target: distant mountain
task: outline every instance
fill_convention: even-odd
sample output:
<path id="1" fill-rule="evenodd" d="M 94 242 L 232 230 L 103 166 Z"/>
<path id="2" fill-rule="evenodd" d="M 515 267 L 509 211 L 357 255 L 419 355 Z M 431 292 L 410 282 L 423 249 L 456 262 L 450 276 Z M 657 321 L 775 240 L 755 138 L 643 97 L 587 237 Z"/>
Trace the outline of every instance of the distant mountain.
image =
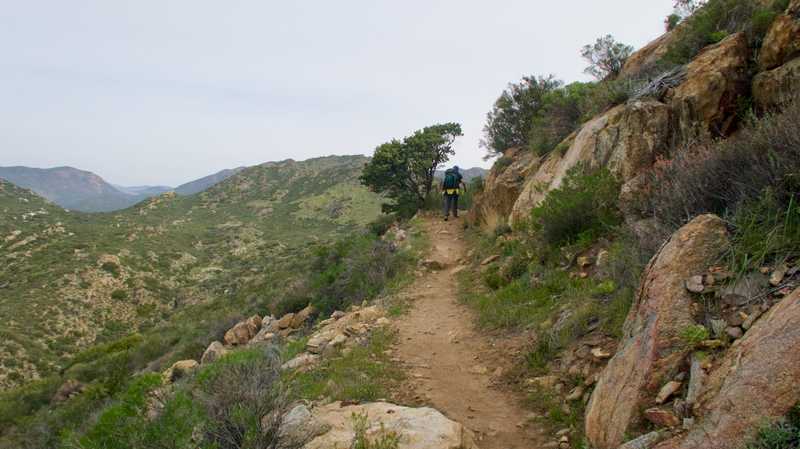
<path id="1" fill-rule="evenodd" d="M 174 189 L 175 192 L 180 195 L 192 195 L 201 192 L 230 177 L 242 171 L 245 167 L 240 167 L 232 169 L 226 169 L 205 177 L 183 184 Z"/>
<path id="2" fill-rule="evenodd" d="M 465 182 L 469 182 L 473 178 L 481 177 L 485 178 L 489 171 L 490 170 L 478 167 L 475 167 L 467 169 L 459 168 Z M 434 176 L 441 179 L 444 175 L 445 170 L 437 170 Z"/>
<path id="3" fill-rule="evenodd" d="M 130 206 L 145 198 L 127 194 L 119 190 L 94 173 L 70 167 L 60 167 L 44 169 L 18 166 L 12 167 L 0 167 L 0 177 L 18 186 L 29 189 L 54 203 L 68 209 L 89 212 L 98 212 L 119 210 Z"/>
<path id="4" fill-rule="evenodd" d="M 124 186 L 113 184 L 114 187 L 122 192 L 130 195 L 139 196 L 144 196 L 148 197 L 152 196 L 156 196 L 173 190 L 173 188 L 169 186 Z"/>
<path id="5" fill-rule="evenodd" d="M 127 208 L 147 199 L 173 190 L 180 195 L 192 195 L 203 191 L 241 171 L 244 168 L 227 169 L 182 185 L 174 189 L 169 186 L 122 186 L 109 183 L 99 176 L 91 172 L 70 167 L 60 167 L 43 169 L 20 166 L 0 167 L 0 177 L 20 187 L 29 189 L 48 200 L 66 209 L 87 212 L 109 212 Z"/>

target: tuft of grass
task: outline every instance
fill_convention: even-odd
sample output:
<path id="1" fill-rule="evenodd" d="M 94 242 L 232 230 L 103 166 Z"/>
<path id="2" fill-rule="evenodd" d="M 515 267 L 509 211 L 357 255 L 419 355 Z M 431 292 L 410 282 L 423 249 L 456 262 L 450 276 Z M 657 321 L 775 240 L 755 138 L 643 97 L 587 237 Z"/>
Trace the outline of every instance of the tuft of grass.
<path id="1" fill-rule="evenodd" d="M 785 417 L 769 425 L 762 427 L 758 432 L 755 438 L 746 445 L 746 449 L 796 449 L 800 448 L 800 407 L 796 406 Z"/>
<path id="2" fill-rule="evenodd" d="M 392 365 L 388 357 L 384 353 L 390 346 L 395 337 L 392 333 L 380 329 L 373 332 L 367 344 L 353 347 L 349 352 L 342 352 L 335 356 L 327 358 L 314 368 L 308 371 L 291 373 L 288 380 L 297 396 L 302 399 L 315 400 L 326 398 L 334 401 L 342 400 L 366 402 L 373 401 L 386 396 L 387 388 L 400 380 L 403 374 Z"/>
<path id="3" fill-rule="evenodd" d="M 361 414 L 353 414 L 351 418 L 353 423 L 353 427 L 355 435 L 351 444 L 351 449 L 398 449 L 400 442 L 400 435 L 394 432 L 386 431 L 382 422 L 380 425 L 380 429 L 375 436 L 369 438 L 368 433 L 371 427 L 369 423 L 368 416 Z"/>
<path id="4" fill-rule="evenodd" d="M 681 330 L 679 335 L 687 347 L 697 347 L 704 341 L 710 338 L 709 330 L 704 325 L 691 325 Z"/>

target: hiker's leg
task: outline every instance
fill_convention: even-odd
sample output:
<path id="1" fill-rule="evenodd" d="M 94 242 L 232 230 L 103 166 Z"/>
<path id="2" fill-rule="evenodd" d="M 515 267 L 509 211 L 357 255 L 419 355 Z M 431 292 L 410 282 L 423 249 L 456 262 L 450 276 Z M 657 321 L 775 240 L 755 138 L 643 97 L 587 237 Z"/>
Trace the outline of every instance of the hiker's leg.
<path id="1" fill-rule="evenodd" d="M 443 215 L 445 219 L 446 221 L 449 215 L 449 197 L 446 193 L 442 195 L 443 201 Z"/>
<path id="2" fill-rule="evenodd" d="M 458 202 L 459 196 L 460 195 L 457 194 L 453 195 L 453 205 L 452 203 L 453 216 L 457 218 L 458 216 Z"/>

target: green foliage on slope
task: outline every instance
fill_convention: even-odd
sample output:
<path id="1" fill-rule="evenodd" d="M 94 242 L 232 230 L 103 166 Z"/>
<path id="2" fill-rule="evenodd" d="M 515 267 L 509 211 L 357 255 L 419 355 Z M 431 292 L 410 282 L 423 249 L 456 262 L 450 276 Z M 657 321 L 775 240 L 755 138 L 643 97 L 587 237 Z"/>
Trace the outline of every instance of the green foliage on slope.
<path id="1" fill-rule="evenodd" d="M 62 369 L 76 352 L 94 343 L 114 340 L 132 332 L 147 330 L 184 311 L 210 304 L 272 306 L 273 300 L 292 288 L 292 283 L 308 264 L 308 254 L 319 244 L 336 239 L 380 215 L 379 198 L 359 185 L 357 181 L 367 158 L 357 156 L 320 158 L 302 162 L 287 161 L 248 168 L 197 196 L 182 197 L 167 193 L 126 210 L 105 214 L 70 213 L 4 181 L 0 188 L 0 258 L 6 263 L 0 264 L 0 318 L 5 324 L 0 332 L 0 387 L 8 387 Z M 193 321 L 190 313 L 183 320 Z"/>

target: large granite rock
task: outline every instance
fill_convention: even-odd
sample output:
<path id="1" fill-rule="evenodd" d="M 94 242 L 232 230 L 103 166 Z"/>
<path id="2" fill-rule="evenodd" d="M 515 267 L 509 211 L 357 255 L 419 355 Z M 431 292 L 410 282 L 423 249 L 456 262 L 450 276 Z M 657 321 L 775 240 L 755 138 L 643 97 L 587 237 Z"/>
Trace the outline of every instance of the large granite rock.
<path id="1" fill-rule="evenodd" d="M 524 185 L 525 180 L 529 173 L 538 166 L 539 160 L 531 151 L 521 148 L 508 150 L 503 158 L 511 163 L 495 163 L 485 180 L 483 192 L 476 196 L 474 205 L 470 210 L 467 217 L 468 221 L 491 231 L 493 227 L 501 223 L 505 223 Z"/>
<path id="2" fill-rule="evenodd" d="M 745 33 L 738 33 L 728 37 L 717 44 L 705 48 L 687 67 L 687 75 L 685 81 L 675 88 L 667 92 L 665 99 L 672 109 L 673 120 L 679 142 L 689 142 L 700 136 L 726 136 L 733 131 L 740 96 L 747 93 L 749 86 L 748 67 L 751 53 Z"/>
<path id="3" fill-rule="evenodd" d="M 753 84 L 753 96 L 756 107 L 762 111 L 775 110 L 780 108 L 799 95 L 798 86 L 800 86 L 800 56 L 775 69 L 768 71 L 759 73 L 754 79 Z"/>
<path id="4" fill-rule="evenodd" d="M 800 19 L 790 14 L 782 14 L 776 18 L 765 37 L 763 44 L 759 52 L 758 63 L 761 70 L 770 70 L 782 65 L 795 57 L 800 56 Z"/>
<path id="5" fill-rule="evenodd" d="M 700 399 L 700 421 L 686 434 L 661 443 L 657 449 L 688 449 L 692 448 L 725 449 L 738 448 L 756 433 L 762 425 L 785 415 L 800 401 L 800 322 L 800 289 L 797 289 L 760 318 L 744 336 L 733 344 L 718 367 L 711 371 Z"/>
<path id="6" fill-rule="evenodd" d="M 655 255 L 646 268 L 638 294 L 624 325 L 624 335 L 617 352 L 599 378 L 586 412 L 586 435 L 592 445 L 599 449 L 612 449 L 620 445 L 632 424 L 640 422 L 639 412 L 655 404 L 654 399 L 662 387 L 676 372 L 689 350 L 680 337 L 680 332 L 688 326 L 695 324 L 692 314 L 692 299 L 684 284 L 685 279 L 708 268 L 728 245 L 726 225 L 718 216 L 703 215 L 697 217 L 673 234 L 665 246 Z"/>
<path id="7" fill-rule="evenodd" d="M 450 420 L 433 408 L 410 408 L 382 402 L 345 406 L 338 402 L 314 409 L 312 413 L 315 420 L 330 430 L 306 444 L 303 449 L 317 449 L 346 448 L 350 447 L 355 433 L 353 429 L 353 415 L 366 416 L 370 425 L 366 435 L 371 438 L 380 433 L 382 423 L 384 431 L 396 433 L 400 438 L 398 449 L 477 449 L 471 433 L 459 423 Z"/>
<path id="8" fill-rule="evenodd" d="M 637 100 L 614 108 L 588 122 L 574 135 L 569 137 L 561 146 L 569 148 L 563 155 L 556 152 L 551 153 L 525 182 L 524 188 L 514 204 L 510 220 L 513 226 L 526 219 L 531 209 L 540 203 L 549 191 L 559 187 L 570 169 L 583 162 L 593 166 L 605 166 L 624 181 L 631 180 L 651 167 L 657 156 L 666 151 L 669 142 L 670 126 L 669 106 L 654 100 Z"/>

